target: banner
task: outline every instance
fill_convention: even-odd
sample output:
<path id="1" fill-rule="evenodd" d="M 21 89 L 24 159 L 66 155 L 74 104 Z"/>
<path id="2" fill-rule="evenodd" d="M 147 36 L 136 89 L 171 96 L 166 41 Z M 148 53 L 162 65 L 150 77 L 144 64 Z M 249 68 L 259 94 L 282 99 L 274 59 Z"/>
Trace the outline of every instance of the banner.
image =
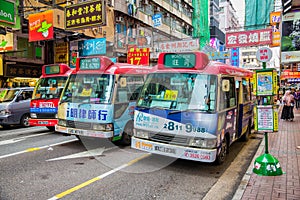
<path id="1" fill-rule="evenodd" d="M 54 39 L 53 38 L 54 34 L 53 27 L 53 10 L 49 10 L 41 13 L 33 14 L 29 15 L 29 42 Z"/>

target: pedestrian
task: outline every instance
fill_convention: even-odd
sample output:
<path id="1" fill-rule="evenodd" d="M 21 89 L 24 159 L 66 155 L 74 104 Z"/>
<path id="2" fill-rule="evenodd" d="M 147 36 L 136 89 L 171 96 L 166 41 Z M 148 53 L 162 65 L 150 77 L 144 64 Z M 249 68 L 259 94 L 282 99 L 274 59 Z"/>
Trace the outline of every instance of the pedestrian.
<path id="1" fill-rule="evenodd" d="M 298 110 L 300 107 L 300 90 L 298 89 L 297 89 L 294 96 L 296 109 Z"/>
<path id="2" fill-rule="evenodd" d="M 284 105 L 282 110 L 281 119 L 291 121 L 293 121 L 294 115 L 293 111 L 294 103 L 294 96 L 292 95 L 290 90 L 288 90 L 285 93 L 284 97 L 283 95 L 283 103 Z"/>

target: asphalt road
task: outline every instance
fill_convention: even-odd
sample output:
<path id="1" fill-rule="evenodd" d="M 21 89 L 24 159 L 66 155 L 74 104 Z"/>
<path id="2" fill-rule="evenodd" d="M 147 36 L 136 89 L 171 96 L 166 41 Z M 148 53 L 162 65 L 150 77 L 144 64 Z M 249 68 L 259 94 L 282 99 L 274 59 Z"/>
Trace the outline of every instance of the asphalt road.
<path id="1" fill-rule="evenodd" d="M 0 129 L 0 200 L 36 199 L 40 200 L 47 199 L 124 199 L 167 199 L 231 199 L 251 161 L 261 140 L 255 136 L 246 143 L 242 142 L 235 142 L 230 148 L 230 152 L 225 163 L 219 166 L 211 164 L 170 158 L 162 156 L 148 154 L 130 148 L 116 145 L 101 139 L 94 140 L 83 138 L 81 143 L 75 136 L 65 136 L 50 131 L 46 128 L 39 127 L 22 128 Z"/>

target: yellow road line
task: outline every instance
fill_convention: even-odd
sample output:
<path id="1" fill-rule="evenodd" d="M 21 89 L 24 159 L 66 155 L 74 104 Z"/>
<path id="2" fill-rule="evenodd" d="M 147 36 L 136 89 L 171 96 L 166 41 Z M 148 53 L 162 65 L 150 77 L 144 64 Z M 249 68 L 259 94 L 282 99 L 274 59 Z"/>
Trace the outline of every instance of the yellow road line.
<path id="1" fill-rule="evenodd" d="M 38 147 L 33 147 L 35 148 L 29 148 L 24 151 L 29 152 L 31 152 L 36 151 L 42 149 Z"/>
<path id="2" fill-rule="evenodd" d="M 130 166 L 139 161 L 151 155 L 152 154 L 146 154 L 142 156 L 131 161 L 130 161 L 127 163 L 118 167 L 107 172 L 94 178 L 87 181 L 76 186 L 65 191 L 61 193 L 56 195 L 48 200 L 55 200 L 59 199 L 76 191 L 93 183 L 104 178 L 105 177 L 114 173 L 121 170 L 122 169 L 126 167 Z"/>

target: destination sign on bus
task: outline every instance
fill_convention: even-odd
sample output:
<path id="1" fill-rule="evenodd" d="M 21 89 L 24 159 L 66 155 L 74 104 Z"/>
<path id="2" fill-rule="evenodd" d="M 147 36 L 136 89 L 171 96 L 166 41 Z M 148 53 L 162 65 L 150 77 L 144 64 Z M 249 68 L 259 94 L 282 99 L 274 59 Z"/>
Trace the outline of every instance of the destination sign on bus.
<path id="1" fill-rule="evenodd" d="M 58 65 L 48 65 L 50 66 L 45 66 L 45 74 L 49 75 L 54 74 L 59 74 L 60 72 L 60 66 Z"/>
<path id="2" fill-rule="evenodd" d="M 193 53 L 179 53 L 181 54 L 173 53 L 166 53 L 164 59 L 164 64 L 166 68 L 194 68 L 196 64 L 196 55 Z"/>
<path id="3" fill-rule="evenodd" d="M 79 68 L 82 70 L 95 70 L 100 69 L 101 62 L 100 58 L 95 58 L 96 57 L 92 58 L 82 58 L 80 59 Z"/>

